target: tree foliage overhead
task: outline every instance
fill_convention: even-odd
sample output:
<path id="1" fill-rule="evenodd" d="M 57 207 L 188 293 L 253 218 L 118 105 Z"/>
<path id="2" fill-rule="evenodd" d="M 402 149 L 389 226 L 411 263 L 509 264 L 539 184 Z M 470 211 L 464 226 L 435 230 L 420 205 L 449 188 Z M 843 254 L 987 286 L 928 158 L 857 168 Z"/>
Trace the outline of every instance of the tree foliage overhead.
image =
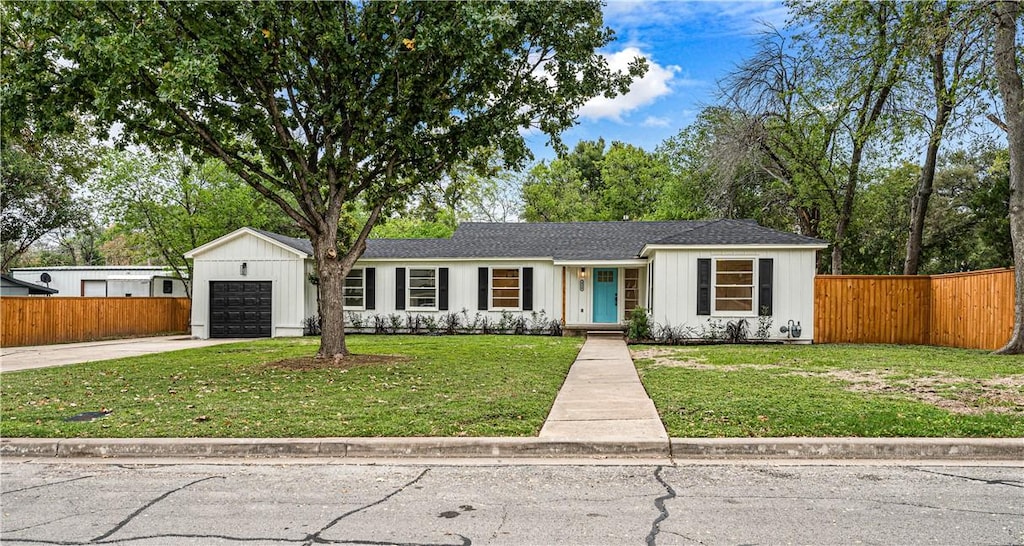
<path id="1" fill-rule="evenodd" d="M 140 151 L 110 151 L 103 159 L 91 188 L 101 214 L 108 223 L 136 236 L 137 242 L 150 261 L 169 266 L 179 278 L 188 279 L 192 277 L 192 264 L 183 258 L 183 254 L 240 227 L 248 227 L 295 235 L 294 228 L 289 229 L 290 222 L 277 207 L 264 200 L 249 186 L 217 160 L 210 159 L 198 164 L 183 155 L 170 156 L 153 154 Z"/>
<path id="2" fill-rule="evenodd" d="M 651 153 L 630 144 L 614 141 L 606 151 L 604 140 L 580 141 L 572 151 L 548 163 L 540 163 L 530 170 L 523 182 L 522 193 L 524 208 L 523 216 L 526 221 L 575 221 L 639 219 L 652 218 L 664 191 L 671 186 L 674 175 L 666 157 L 658 153 Z"/>
<path id="3" fill-rule="evenodd" d="M 0 270 L 6 271 L 34 244 L 44 237 L 60 230 L 80 225 L 90 217 L 87 208 L 75 195 L 75 189 L 79 188 L 91 165 L 85 151 L 88 147 L 80 133 L 60 138 L 41 138 L 27 128 L 19 133 L 0 133 L 0 226 L 0 244 L 2 251 Z"/>
<path id="4" fill-rule="evenodd" d="M 12 18 L 5 17 L 5 33 L 14 36 L 13 62 L 19 66 L 18 82 L 10 87 L 12 115 L 24 118 L 77 109 L 94 113 L 104 128 L 118 122 L 126 138 L 162 149 L 182 148 L 217 158 L 280 208 L 311 238 L 317 263 L 324 317 L 321 357 L 344 355 L 342 280 L 365 248 L 365 238 L 394 195 L 403 198 L 416 186 L 436 180 L 454 163 L 469 160 L 476 149 L 493 145 L 508 165 L 517 165 L 528 155 L 521 129 L 538 127 L 558 146 L 558 134 L 574 122 L 576 110 L 592 97 L 625 92 L 632 77 L 645 69 L 641 61 L 634 62 L 628 74 L 612 73 L 597 49 L 610 42 L 613 33 L 603 26 L 598 2 L 103 2 L 18 3 Z M 370 212 L 360 227 L 354 220 L 358 207 Z"/>

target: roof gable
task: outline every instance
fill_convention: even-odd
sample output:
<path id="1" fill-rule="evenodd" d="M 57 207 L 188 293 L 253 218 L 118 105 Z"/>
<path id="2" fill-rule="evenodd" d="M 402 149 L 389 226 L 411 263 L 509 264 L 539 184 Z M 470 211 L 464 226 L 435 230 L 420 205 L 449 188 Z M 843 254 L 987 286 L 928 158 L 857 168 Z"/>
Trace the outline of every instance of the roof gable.
<path id="1" fill-rule="evenodd" d="M 267 231 L 243 227 L 183 254 L 185 258 L 191 259 L 246 236 L 256 237 L 299 257 L 306 258 L 312 257 L 312 246 L 309 241 L 285 236 Z"/>

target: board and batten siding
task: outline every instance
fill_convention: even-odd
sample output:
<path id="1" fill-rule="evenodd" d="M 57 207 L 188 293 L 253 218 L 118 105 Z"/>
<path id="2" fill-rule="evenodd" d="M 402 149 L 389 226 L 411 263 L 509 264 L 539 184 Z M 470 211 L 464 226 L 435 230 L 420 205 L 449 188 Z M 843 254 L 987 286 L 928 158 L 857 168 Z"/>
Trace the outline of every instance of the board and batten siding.
<path id="1" fill-rule="evenodd" d="M 560 278 L 556 279 L 556 269 L 559 276 L 562 268 L 554 268 L 550 261 L 448 261 L 442 260 L 397 262 L 393 261 L 362 260 L 356 263 L 356 268 L 375 267 L 376 286 L 375 290 L 376 310 L 355 311 L 364 316 L 397 314 L 444 314 L 449 312 L 460 313 L 465 309 L 470 319 L 477 313 L 495 319 L 500 318 L 502 310 L 479 311 L 478 306 L 478 271 L 480 267 L 493 268 L 533 268 L 533 311 L 509 310 L 515 314 L 524 314 L 529 318 L 534 310 L 538 313 L 543 310 L 548 319 L 560 319 Z M 437 268 L 448 267 L 448 311 L 398 310 L 396 304 L 396 268 L 404 268 L 407 273 L 410 268 Z"/>
<path id="2" fill-rule="evenodd" d="M 270 281 L 272 285 L 272 337 L 290 337 L 303 335 L 303 319 L 316 313 L 314 286 L 312 310 L 306 308 L 309 303 L 308 278 L 306 260 L 282 247 L 254 236 L 237 237 L 204 252 L 194 258 L 194 268 L 192 320 L 192 335 L 198 338 L 209 338 L 210 282 L 215 281 Z M 246 276 L 241 274 L 241 263 L 247 263 Z"/>
<path id="3" fill-rule="evenodd" d="M 770 339 L 790 339 L 778 329 L 790 321 L 799 322 L 802 328 L 800 340 L 813 340 L 814 305 L 815 250 L 781 249 L 749 250 L 688 250 L 658 249 L 651 254 L 651 263 L 653 283 L 651 297 L 651 320 L 661 325 L 684 326 L 699 329 L 707 324 L 709 319 L 724 322 L 743 318 L 747 320 L 751 337 L 757 329 L 757 314 L 734 314 L 715 312 L 712 301 L 712 315 L 697 315 L 698 259 L 754 259 L 754 310 L 759 309 L 757 259 L 769 258 L 773 260 L 772 319 Z"/>

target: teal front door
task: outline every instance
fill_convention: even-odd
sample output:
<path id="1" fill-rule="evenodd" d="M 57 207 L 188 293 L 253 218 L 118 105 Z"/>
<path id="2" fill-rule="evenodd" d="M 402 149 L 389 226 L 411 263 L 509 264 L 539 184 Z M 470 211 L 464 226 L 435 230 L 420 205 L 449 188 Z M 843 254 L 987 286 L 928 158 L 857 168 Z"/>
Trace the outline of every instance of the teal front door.
<path id="1" fill-rule="evenodd" d="M 618 301 L 617 292 L 618 286 L 616 269 L 600 269 L 594 269 L 593 290 L 593 322 L 598 323 L 618 323 Z"/>

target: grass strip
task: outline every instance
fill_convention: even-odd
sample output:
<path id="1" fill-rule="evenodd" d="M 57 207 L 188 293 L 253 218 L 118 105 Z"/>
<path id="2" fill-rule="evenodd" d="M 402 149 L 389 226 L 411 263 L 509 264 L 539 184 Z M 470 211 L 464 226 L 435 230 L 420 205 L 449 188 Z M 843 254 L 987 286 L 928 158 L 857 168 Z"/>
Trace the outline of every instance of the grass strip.
<path id="1" fill-rule="evenodd" d="M 983 351 L 929 347 L 830 345 L 803 346 L 715 346 L 663 348 L 637 346 L 633 348 L 638 371 L 671 436 L 678 437 L 784 437 L 789 436 L 860 437 L 1024 437 L 1024 358 L 992 355 Z"/>

